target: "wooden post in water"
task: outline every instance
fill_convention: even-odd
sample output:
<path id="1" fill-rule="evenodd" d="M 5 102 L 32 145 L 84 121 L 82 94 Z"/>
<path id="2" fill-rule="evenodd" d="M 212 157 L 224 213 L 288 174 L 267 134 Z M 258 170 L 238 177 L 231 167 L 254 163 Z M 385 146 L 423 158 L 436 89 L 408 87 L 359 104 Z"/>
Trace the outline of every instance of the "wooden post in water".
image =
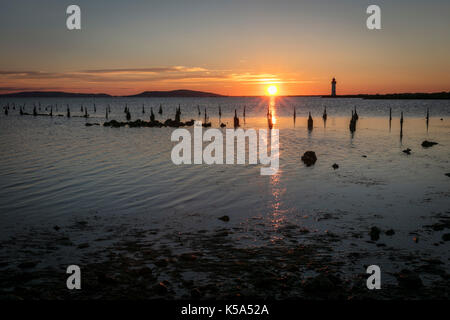
<path id="1" fill-rule="evenodd" d="M 404 122 L 403 117 L 403 112 L 401 112 L 400 125 L 400 136 L 401 140 L 403 136 L 403 120 Z"/>
<path id="2" fill-rule="evenodd" d="M 269 112 L 268 122 L 268 126 L 270 130 L 273 128 L 273 123 L 272 114 L 273 113 Z"/>
<path id="3" fill-rule="evenodd" d="M 294 105 L 293 118 L 294 124 L 295 126 L 296 118 L 296 109 Z"/>
<path id="4" fill-rule="evenodd" d="M 309 111 L 309 115 L 307 123 L 308 127 L 309 132 L 310 131 L 313 130 L 313 120 L 311 116 L 311 114 Z"/>
<path id="5" fill-rule="evenodd" d="M 237 116 L 237 111 L 235 108 L 234 123 L 234 127 L 235 129 L 239 127 L 239 118 Z"/>
<path id="6" fill-rule="evenodd" d="M 153 122 L 155 121 L 155 116 L 153 112 L 153 108 L 151 107 L 150 121 Z"/>
<path id="7" fill-rule="evenodd" d="M 427 108 L 426 120 L 426 124 L 427 130 L 428 132 L 429 124 L 429 108 Z"/>
<path id="8" fill-rule="evenodd" d="M 353 111 L 352 109 L 352 115 L 350 123 L 349 128 L 352 134 L 356 131 L 356 125 L 357 119 L 354 112 Z"/>
<path id="9" fill-rule="evenodd" d="M 391 132 L 392 115 L 392 109 L 390 106 L 389 111 L 389 132 Z"/>
<path id="10" fill-rule="evenodd" d="M 180 104 L 176 111 L 175 120 L 175 122 L 179 123 L 181 118 L 181 107 Z"/>

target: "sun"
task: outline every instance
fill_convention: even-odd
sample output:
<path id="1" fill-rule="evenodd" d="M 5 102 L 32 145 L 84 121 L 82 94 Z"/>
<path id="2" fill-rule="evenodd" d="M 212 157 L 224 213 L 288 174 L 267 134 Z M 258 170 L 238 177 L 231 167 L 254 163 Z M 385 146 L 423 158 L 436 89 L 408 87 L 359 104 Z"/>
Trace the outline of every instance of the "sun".
<path id="1" fill-rule="evenodd" d="M 268 91 L 269 95 L 273 95 L 272 96 L 277 94 L 278 90 L 276 86 L 272 85 L 267 88 L 267 93 Z"/>

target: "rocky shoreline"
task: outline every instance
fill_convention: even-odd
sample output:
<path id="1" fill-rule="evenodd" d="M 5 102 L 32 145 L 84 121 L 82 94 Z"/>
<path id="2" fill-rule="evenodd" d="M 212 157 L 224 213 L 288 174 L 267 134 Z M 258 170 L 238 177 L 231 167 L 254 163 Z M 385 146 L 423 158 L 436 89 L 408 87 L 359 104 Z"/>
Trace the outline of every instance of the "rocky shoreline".
<path id="1" fill-rule="evenodd" d="M 318 233 L 298 225 L 288 224 L 275 231 L 278 240 L 269 240 L 265 245 L 243 246 L 234 236 L 242 232 L 241 228 L 229 226 L 229 218 L 219 217 L 223 226 L 211 229 L 180 233 L 173 230 L 167 232 L 155 227 L 150 228 L 121 225 L 104 225 L 100 218 L 94 216 L 91 221 L 76 221 L 71 225 L 20 234 L 0 243 L 2 262 L 0 266 L 0 299 L 26 300 L 55 299 L 226 299 L 329 299 L 348 300 L 371 299 L 448 299 L 450 279 L 446 266 L 449 262 L 436 257 L 426 257 L 415 251 L 403 252 L 381 245 L 379 238 L 393 236 L 393 230 L 380 230 L 374 226 L 370 230 L 343 235 L 330 232 Z M 394 272 L 388 271 L 397 282 L 383 283 L 381 290 L 368 290 L 366 286 L 367 275 L 364 268 L 368 253 L 357 249 L 348 250 L 341 255 L 335 254 L 336 245 L 345 241 L 370 243 L 379 248 L 379 252 L 398 262 L 400 268 Z M 82 290 L 68 290 L 66 286 L 66 266 L 72 263 L 80 265 L 82 272 Z M 447 212 L 435 224 L 423 226 L 424 232 L 443 232 L 442 241 L 436 245 L 448 246 L 450 219 Z M 86 234 L 96 235 L 94 240 L 82 242 Z M 433 280 L 425 282 L 423 278 L 430 276 Z M 352 273 L 347 270 L 349 266 L 355 266 Z M 331 218 L 324 214 L 324 221 Z"/>

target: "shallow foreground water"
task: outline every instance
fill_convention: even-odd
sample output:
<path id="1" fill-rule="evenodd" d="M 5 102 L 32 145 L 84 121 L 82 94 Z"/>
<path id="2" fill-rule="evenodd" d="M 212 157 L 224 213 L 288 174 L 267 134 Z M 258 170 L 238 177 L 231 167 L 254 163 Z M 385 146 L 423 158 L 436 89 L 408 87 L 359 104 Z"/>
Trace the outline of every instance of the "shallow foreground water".
<path id="1" fill-rule="evenodd" d="M 380 298 L 405 297 L 448 297 L 450 194 L 450 106 L 448 101 L 331 99 L 317 98 L 280 98 L 271 102 L 265 98 L 141 99 L 107 98 L 101 99 L 12 99 L 0 103 L 10 105 L 9 115 L 0 115 L 0 248 L 1 294 L 27 298 L 32 297 L 55 298 L 124 297 L 150 298 L 164 296 L 171 298 L 188 297 L 270 296 L 278 298 L 309 297 L 365 297 L 370 294 Z M 130 108 L 132 119 L 149 119 L 151 106 L 157 120 L 173 119 L 179 104 L 182 112 L 181 120 L 203 119 L 205 109 L 214 129 L 224 122 L 230 129 L 236 108 L 243 128 L 267 128 L 266 110 L 271 104 L 276 128 L 280 129 L 280 169 L 274 176 L 260 176 L 261 165 L 173 165 L 170 151 L 176 143 L 169 141 L 173 128 L 112 128 L 102 126 L 108 106 L 112 109 L 109 118 L 125 122 L 124 106 Z M 90 284 L 83 294 L 65 291 L 65 267 L 74 263 L 85 269 Z M 366 267 L 373 264 L 381 266 L 383 290 L 373 293 L 365 289 Z M 19 105 L 31 113 L 34 105 L 46 114 L 53 106 L 53 117 L 19 116 Z M 314 166 L 306 167 L 300 158 L 308 150 L 315 151 L 318 159 Z M 359 116 L 356 133 L 349 132 L 350 112 L 356 107 Z M 313 115 L 315 129 L 307 131 L 307 112 Z M 421 146 L 423 140 L 439 142 L 427 149 Z M 400 138 L 400 111 L 404 114 L 403 134 Z M 82 118 L 81 106 L 88 109 L 89 119 Z M 321 118 L 325 106 L 329 115 L 326 123 Z M 375 227 L 380 231 L 378 238 L 369 233 Z M 57 116 L 66 114 L 68 104 L 73 117 Z M 427 107 L 430 111 L 428 129 L 425 118 Z M 412 150 L 410 156 L 401 151 L 407 148 Z M 223 118 L 217 118 L 220 104 Z M 157 114 L 161 103 L 164 114 Z M 86 122 L 101 125 L 87 127 Z M 230 221 L 218 220 L 227 215 Z"/>

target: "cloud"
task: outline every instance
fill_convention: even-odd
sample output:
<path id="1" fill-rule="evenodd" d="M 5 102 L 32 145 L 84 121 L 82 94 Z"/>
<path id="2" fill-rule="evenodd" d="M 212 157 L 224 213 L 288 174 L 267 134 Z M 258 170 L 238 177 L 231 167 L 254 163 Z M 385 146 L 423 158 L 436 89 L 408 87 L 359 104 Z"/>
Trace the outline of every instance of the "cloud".
<path id="1" fill-rule="evenodd" d="M 38 90 L 42 90 L 43 88 L 25 87 L 0 87 L 0 92 L 4 92 L 21 91 L 25 91 Z M 54 88 L 49 88 L 52 89 Z M 47 87 L 46 89 L 48 89 Z"/>
<path id="2" fill-rule="evenodd" d="M 56 73 L 52 72 L 32 71 L 10 71 L 0 70 L 0 80 L 7 80 L 52 79 L 78 79 L 93 82 L 116 82 L 120 81 L 125 82 L 150 81 L 175 80 L 178 79 L 190 79 L 223 78 L 226 76 L 220 71 L 213 71 L 199 67 L 194 67 L 175 66 L 171 67 L 135 68 L 105 69 L 98 69 L 75 71 Z"/>
<path id="3" fill-rule="evenodd" d="M 259 73 L 244 71 L 239 72 L 227 70 L 216 70 L 193 66 L 165 66 L 161 67 L 131 68 L 92 69 L 61 72 L 48 72 L 32 70 L 0 70 L 0 92 L 39 90 L 64 90 L 65 88 L 86 87 L 90 90 L 97 88 L 109 88 L 116 91 L 121 88 L 143 88 L 152 86 L 163 87 L 174 87 L 183 85 L 202 86 L 207 86 L 214 83 L 216 87 L 219 86 L 224 87 L 232 85 L 258 86 L 270 84 L 291 84 L 312 83 L 316 81 L 297 79 L 298 74 L 292 73 Z"/>
<path id="4" fill-rule="evenodd" d="M 158 73 L 171 72 L 175 72 L 178 70 L 177 67 L 156 67 L 154 68 L 133 68 L 125 69 L 127 68 L 115 69 L 99 69 L 89 70 L 79 71 L 79 73 L 94 74 L 102 74 L 119 73 L 117 74 L 124 73 L 151 73 L 153 74 Z"/>

